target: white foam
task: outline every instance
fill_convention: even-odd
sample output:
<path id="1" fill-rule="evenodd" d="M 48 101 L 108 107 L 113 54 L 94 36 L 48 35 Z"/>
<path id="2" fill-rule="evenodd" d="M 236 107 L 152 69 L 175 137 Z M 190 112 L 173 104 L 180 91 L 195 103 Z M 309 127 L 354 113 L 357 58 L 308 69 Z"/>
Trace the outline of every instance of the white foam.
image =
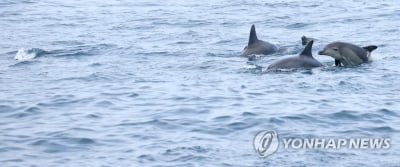
<path id="1" fill-rule="evenodd" d="M 24 48 L 20 48 L 16 54 L 14 58 L 17 60 L 22 61 L 24 61 L 34 59 L 37 55 L 37 53 L 35 52 L 29 52 L 29 50 L 25 50 Z"/>

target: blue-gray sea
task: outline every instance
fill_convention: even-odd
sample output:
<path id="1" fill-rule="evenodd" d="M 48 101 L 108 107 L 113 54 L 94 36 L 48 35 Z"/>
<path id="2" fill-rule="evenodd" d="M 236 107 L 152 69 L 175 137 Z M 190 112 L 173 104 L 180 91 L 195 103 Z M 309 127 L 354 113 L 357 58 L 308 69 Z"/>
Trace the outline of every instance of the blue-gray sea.
<path id="1" fill-rule="evenodd" d="M 89 166 L 109 167 L 126 166 L 199 166 L 249 167 L 262 166 L 400 166 L 400 31 L 400 0 L 378 0 L 374 1 L 352 0 L 325 1 L 321 0 L 136 0 L 0 0 L 0 167 L 6 167 Z M 254 136 L 262 130 L 275 130 L 280 137 L 369 138 L 391 138 L 390 149 L 284 149 L 281 145 L 277 152 L 265 158 L 260 157 L 253 147 Z M 334 67 L 332 58 L 316 54 L 327 44 L 335 41 L 350 42 L 361 46 L 374 45 L 380 47 L 372 53 L 372 62 L 351 68 Z M 308 70 L 274 71 L 265 70 L 269 64 L 284 57 L 298 54 L 302 49 L 300 38 L 304 35 L 314 38 L 313 56 L 327 66 Z M 279 45 L 282 50 L 277 54 L 261 57 L 253 61 L 239 56 L 247 44 L 251 24 L 256 26 L 258 38 Z"/>

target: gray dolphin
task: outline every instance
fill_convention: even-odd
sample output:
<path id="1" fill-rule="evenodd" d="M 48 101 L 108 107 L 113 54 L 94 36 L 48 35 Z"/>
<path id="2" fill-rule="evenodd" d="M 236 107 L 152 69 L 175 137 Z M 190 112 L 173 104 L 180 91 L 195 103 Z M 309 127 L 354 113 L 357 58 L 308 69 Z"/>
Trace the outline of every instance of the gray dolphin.
<path id="1" fill-rule="evenodd" d="M 242 56 L 248 56 L 254 54 L 263 54 L 265 55 L 272 54 L 278 51 L 278 47 L 277 46 L 272 44 L 258 39 L 256 33 L 255 27 L 253 23 L 250 32 L 248 44 L 244 49 L 241 55 Z"/>
<path id="2" fill-rule="evenodd" d="M 268 66 L 268 69 L 280 69 L 299 68 L 310 68 L 323 66 L 323 64 L 322 64 L 312 56 L 312 50 L 313 40 L 312 40 L 310 41 L 309 41 L 303 51 L 297 56 L 285 58 L 278 61 Z"/>
<path id="3" fill-rule="evenodd" d="M 333 57 L 335 60 L 335 65 L 337 66 L 341 66 L 341 63 L 342 64 L 347 67 L 355 66 L 369 61 L 370 57 L 372 51 L 378 48 L 377 46 L 373 45 L 368 46 L 364 47 L 360 47 L 356 45 L 350 43 L 340 42 L 334 42 L 325 46 L 323 50 L 318 52 L 319 55 L 325 55 Z"/>
<path id="4" fill-rule="evenodd" d="M 307 37 L 303 35 L 301 38 L 302 43 L 303 47 L 305 45 L 312 40 L 315 41 L 317 40 L 314 38 Z"/>

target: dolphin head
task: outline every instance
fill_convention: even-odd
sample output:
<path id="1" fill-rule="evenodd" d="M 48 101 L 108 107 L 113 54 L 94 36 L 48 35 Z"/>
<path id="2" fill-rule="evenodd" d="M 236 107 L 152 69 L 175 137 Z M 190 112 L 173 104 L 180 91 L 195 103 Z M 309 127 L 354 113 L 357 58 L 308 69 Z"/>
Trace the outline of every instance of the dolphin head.
<path id="1" fill-rule="evenodd" d="M 319 55 L 325 55 L 330 56 L 336 59 L 341 59 L 342 57 L 341 53 L 340 52 L 340 47 L 341 47 L 340 43 L 336 42 L 332 43 L 331 43 L 327 45 L 326 45 L 324 49 L 318 52 Z"/>

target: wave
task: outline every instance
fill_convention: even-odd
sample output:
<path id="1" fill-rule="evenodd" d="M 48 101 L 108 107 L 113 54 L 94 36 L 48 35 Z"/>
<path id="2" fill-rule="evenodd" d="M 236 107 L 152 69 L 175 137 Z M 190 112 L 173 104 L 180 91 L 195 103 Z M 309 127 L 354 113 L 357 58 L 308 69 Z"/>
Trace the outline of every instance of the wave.
<path id="1" fill-rule="evenodd" d="M 20 61 L 24 61 L 31 60 L 44 55 L 47 54 L 48 54 L 48 52 L 42 49 L 38 48 L 29 48 L 31 49 L 20 48 L 17 52 L 14 58 L 15 59 Z"/>
<path id="2" fill-rule="evenodd" d="M 18 60 L 19 61 L 27 61 L 35 59 L 43 56 L 64 57 L 75 57 L 86 56 L 97 55 L 107 51 L 107 52 L 114 51 L 123 50 L 116 45 L 110 44 L 85 45 L 81 43 L 73 41 L 71 42 L 74 44 L 78 44 L 78 46 L 67 47 L 60 49 L 58 49 L 47 51 L 43 49 L 37 48 L 28 48 L 30 49 L 20 48 L 16 53 L 14 52 L 10 52 L 10 54 L 14 54 L 15 53 L 14 59 Z M 63 42 L 67 43 L 65 41 L 61 41 L 58 43 L 63 43 Z M 66 41 L 69 42 L 71 41 Z"/>

